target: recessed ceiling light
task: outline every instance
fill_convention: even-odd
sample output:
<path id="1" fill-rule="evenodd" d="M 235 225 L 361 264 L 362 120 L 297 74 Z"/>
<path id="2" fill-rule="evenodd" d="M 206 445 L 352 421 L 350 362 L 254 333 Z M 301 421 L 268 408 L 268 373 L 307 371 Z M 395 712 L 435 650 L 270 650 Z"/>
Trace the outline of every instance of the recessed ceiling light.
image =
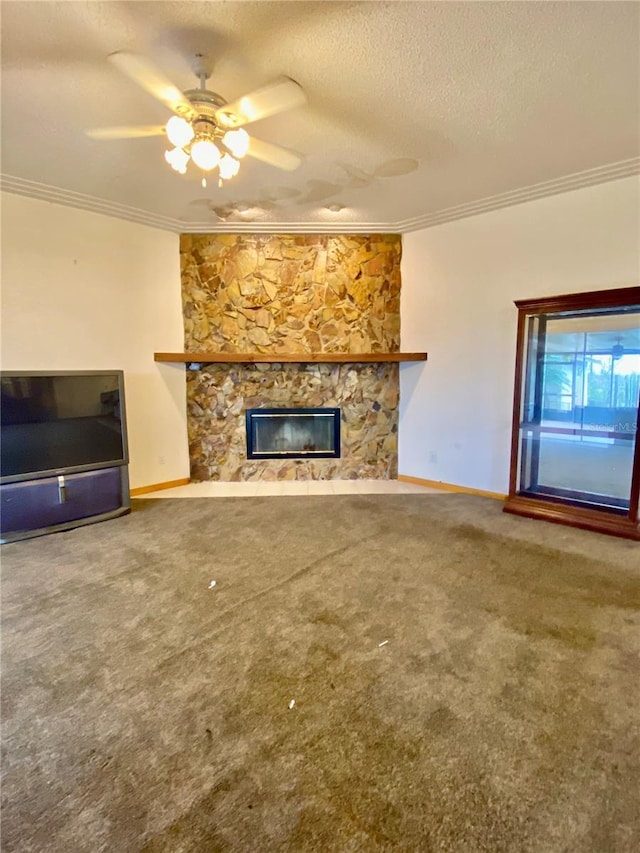
<path id="1" fill-rule="evenodd" d="M 333 213 L 337 213 L 343 210 L 344 209 L 344 205 L 336 203 L 329 205 L 325 208 L 329 211 Z"/>

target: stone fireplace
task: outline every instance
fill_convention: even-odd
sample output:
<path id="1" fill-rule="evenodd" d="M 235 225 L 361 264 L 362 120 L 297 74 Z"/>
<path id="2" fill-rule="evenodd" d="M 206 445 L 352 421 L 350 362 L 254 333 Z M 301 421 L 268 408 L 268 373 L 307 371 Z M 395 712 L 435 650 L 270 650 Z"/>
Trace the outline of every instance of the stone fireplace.
<path id="1" fill-rule="evenodd" d="M 400 340 L 400 270 L 401 238 L 396 235 L 217 235 L 181 235 L 181 257 L 185 352 L 240 353 L 250 352 L 301 357 L 293 363 L 207 363 L 187 372 L 187 405 L 192 479 L 199 480 L 390 478 L 397 476 L 397 445 L 399 378 L 398 364 L 386 362 L 333 364 L 305 362 L 305 355 L 324 353 L 398 352 Z M 247 410 L 340 409 L 339 457 L 301 450 L 299 459 L 277 451 L 270 456 L 247 453 Z"/>

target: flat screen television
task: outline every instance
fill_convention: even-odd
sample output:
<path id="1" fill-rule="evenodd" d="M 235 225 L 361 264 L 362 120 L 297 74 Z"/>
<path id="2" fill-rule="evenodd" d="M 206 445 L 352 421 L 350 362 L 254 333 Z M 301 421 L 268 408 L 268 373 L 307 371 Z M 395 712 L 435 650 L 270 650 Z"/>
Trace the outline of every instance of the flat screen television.
<path id="1" fill-rule="evenodd" d="M 0 372 L 0 484 L 55 475 L 67 474 L 127 464 L 128 456 L 124 401 L 124 379 L 122 370 L 107 371 L 40 372 L 6 371 Z"/>

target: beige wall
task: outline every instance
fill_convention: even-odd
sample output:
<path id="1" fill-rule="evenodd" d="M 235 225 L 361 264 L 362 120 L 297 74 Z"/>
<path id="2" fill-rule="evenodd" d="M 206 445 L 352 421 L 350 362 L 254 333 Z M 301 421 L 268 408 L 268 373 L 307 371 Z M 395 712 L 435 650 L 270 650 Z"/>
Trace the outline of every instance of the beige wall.
<path id="1" fill-rule="evenodd" d="M 2 232 L 1 349 L 3 370 L 124 369 L 130 456 L 130 478 L 132 487 L 188 477 L 184 367 L 154 364 L 154 350 L 182 350 L 183 338 L 180 298 L 178 235 L 97 214 L 5 193 L 1 195 Z"/>
<path id="2" fill-rule="evenodd" d="M 402 350 L 427 350 L 430 358 L 425 366 L 402 366 L 399 438 L 399 473 L 502 493 L 508 490 L 509 460 L 517 312 L 512 300 L 640 284 L 640 178 L 629 178 L 516 206 L 404 235 L 402 275 Z"/>

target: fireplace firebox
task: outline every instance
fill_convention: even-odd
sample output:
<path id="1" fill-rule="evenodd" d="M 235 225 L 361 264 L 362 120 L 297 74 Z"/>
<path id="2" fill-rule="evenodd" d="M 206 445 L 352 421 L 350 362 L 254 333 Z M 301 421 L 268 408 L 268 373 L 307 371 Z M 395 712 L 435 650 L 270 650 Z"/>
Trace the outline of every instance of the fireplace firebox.
<path id="1" fill-rule="evenodd" d="M 251 459 L 296 458 L 340 458 L 340 408 L 262 408 L 246 410 L 247 457 Z"/>

